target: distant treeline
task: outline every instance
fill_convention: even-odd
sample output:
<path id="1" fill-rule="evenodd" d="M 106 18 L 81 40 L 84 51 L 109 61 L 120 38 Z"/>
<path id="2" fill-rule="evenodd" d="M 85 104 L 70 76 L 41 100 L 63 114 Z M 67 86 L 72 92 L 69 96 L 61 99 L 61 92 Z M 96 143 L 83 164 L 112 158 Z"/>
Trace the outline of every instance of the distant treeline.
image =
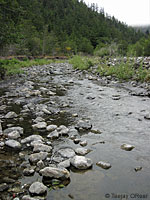
<path id="1" fill-rule="evenodd" d="M 83 52 L 89 54 L 93 54 L 101 56 L 117 54 L 127 55 L 125 54 L 130 53 L 137 55 L 139 54 L 148 55 L 147 50 L 149 47 L 150 39 L 148 33 L 144 33 L 126 25 L 116 19 L 105 14 L 103 9 L 99 9 L 97 5 L 92 3 L 90 8 L 83 1 L 73 0 L 4 0 L 0 0 L 0 55 L 54 55 L 52 56 L 58 55 L 75 54 L 79 52 Z M 146 45 L 137 53 L 136 48 L 142 45 Z"/>

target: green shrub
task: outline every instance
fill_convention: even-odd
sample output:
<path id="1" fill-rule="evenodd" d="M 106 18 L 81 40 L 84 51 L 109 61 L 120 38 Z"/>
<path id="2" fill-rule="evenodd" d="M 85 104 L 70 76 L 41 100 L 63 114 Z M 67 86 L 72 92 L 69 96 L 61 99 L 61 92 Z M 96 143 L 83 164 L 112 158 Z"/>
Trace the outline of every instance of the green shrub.
<path id="1" fill-rule="evenodd" d="M 90 68 L 92 66 L 93 66 L 94 63 L 89 58 L 83 57 L 77 55 L 75 56 L 69 60 L 69 63 L 72 64 L 75 69 L 86 70 Z"/>

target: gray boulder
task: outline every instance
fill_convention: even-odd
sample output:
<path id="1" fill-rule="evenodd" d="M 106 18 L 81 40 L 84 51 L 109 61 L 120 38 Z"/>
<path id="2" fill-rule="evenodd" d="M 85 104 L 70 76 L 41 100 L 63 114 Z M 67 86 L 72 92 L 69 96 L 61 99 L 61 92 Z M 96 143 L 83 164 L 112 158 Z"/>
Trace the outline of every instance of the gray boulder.
<path id="1" fill-rule="evenodd" d="M 52 139 L 57 139 L 59 136 L 59 134 L 56 129 L 55 131 L 52 131 L 48 136 L 47 134 L 47 138 L 51 139 L 54 140 Z"/>
<path id="2" fill-rule="evenodd" d="M 33 141 L 40 141 L 38 140 L 43 141 L 44 140 L 42 136 L 38 135 L 33 135 L 29 136 L 21 140 L 22 145 L 23 144 L 27 143 L 31 143 Z"/>
<path id="3" fill-rule="evenodd" d="M 87 149 L 80 147 L 82 148 L 79 148 L 75 149 L 76 154 L 83 156 L 89 153 L 91 150 Z"/>
<path id="4" fill-rule="evenodd" d="M 52 151 L 52 147 L 47 145 L 41 144 L 35 144 L 34 147 L 33 152 L 42 152 L 40 151 L 45 152 L 51 152 Z"/>
<path id="5" fill-rule="evenodd" d="M 8 112 L 5 116 L 6 119 L 10 119 L 15 118 L 18 116 L 15 112 Z"/>
<path id="6" fill-rule="evenodd" d="M 8 134 L 12 132 L 13 131 L 19 131 L 17 132 L 21 135 L 23 135 L 23 128 L 21 127 L 11 127 L 4 130 L 5 135 L 6 134 Z"/>
<path id="7" fill-rule="evenodd" d="M 87 120 L 83 121 L 84 120 L 80 120 L 75 127 L 78 131 L 86 131 L 91 129 L 92 128 L 92 124 Z"/>
<path id="8" fill-rule="evenodd" d="M 13 139 L 18 139 L 20 136 L 19 132 L 16 130 L 13 131 L 8 134 L 8 138 Z"/>
<path id="9" fill-rule="evenodd" d="M 75 156 L 71 159 L 71 163 L 75 168 L 80 169 L 86 169 L 91 168 L 93 164 L 92 160 L 83 156 Z"/>
<path id="10" fill-rule="evenodd" d="M 50 132 L 51 132 L 57 129 L 57 125 L 50 125 L 46 127 L 46 130 Z"/>
<path id="11" fill-rule="evenodd" d="M 5 142 L 5 146 L 6 145 L 14 149 L 20 149 L 21 147 L 21 145 L 18 141 L 14 140 L 10 140 L 12 139 L 8 140 Z"/>
<path id="12" fill-rule="evenodd" d="M 47 152 L 38 152 L 40 153 L 35 153 L 30 155 L 29 157 L 29 161 L 32 163 L 35 163 L 41 160 L 45 160 L 47 158 L 48 154 Z"/>
<path id="13" fill-rule="evenodd" d="M 68 170 L 66 169 L 61 168 L 49 167 L 45 167 L 44 169 L 40 170 L 40 174 L 44 177 L 49 178 L 63 179 L 62 180 L 70 178 L 70 174 Z"/>
<path id="14" fill-rule="evenodd" d="M 42 195 L 47 192 L 47 187 L 42 183 L 38 182 L 34 182 L 29 188 L 29 192 L 34 195 Z"/>
<path id="15" fill-rule="evenodd" d="M 47 123 L 45 122 L 38 122 L 38 123 L 31 126 L 35 129 L 45 129 L 47 127 Z"/>
<path id="16" fill-rule="evenodd" d="M 65 149 L 60 149 L 58 152 L 58 153 L 61 157 L 66 158 L 66 159 L 71 158 L 75 156 L 75 151 L 71 148 L 63 148 Z"/>

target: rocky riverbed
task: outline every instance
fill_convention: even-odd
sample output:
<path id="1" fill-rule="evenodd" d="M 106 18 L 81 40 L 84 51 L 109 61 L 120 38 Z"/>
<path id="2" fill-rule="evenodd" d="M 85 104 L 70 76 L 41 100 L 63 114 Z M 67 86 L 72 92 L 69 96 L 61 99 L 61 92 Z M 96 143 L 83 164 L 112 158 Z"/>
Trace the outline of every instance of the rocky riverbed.
<path id="1" fill-rule="evenodd" d="M 0 199 L 5 200 L 31 200 L 54 199 L 65 200 L 69 199 L 84 200 L 86 199 L 103 200 L 107 198 L 114 198 L 114 195 L 127 195 L 131 198 L 136 194 L 149 196 L 148 192 L 150 187 L 150 160 L 149 155 L 150 149 L 149 142 L 150 136 L 149 132 L 150 128 L 150 85 L 145 83 L 141 84 L 135 82 L 125 83 L 120 83 L 115 80 L 110 80 L 110 77 L 106 78 L 102 78 L 86 72 L 72 69 L 72 66 L 66 63 L 41 66 L 35 66 L 25 69 L 25 73 L 15 77 L 0 82 Z M 139 199 L 135 195 L 135 199 Z"/>

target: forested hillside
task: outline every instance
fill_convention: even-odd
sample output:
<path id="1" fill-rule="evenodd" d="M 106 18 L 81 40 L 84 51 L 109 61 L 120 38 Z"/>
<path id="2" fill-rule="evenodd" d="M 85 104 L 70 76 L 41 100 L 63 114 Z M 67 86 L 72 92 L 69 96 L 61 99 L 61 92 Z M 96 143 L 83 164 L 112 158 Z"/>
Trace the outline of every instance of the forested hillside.
<path id="1" fill-rule="evenodd" d="M 127 54 L 128 46 L 134 44 L 142 38 L 145 37 L 144 33 L 138 32 L 134 29 L 120 22 L 113 17 L 106 17 L 103 9 L 97 8 L 93 3 L 90 9 L 83 1 L 73 0 L 0 0 L 0 54 L 3 55 L 19 54 L 32 55 L 59 55 L 61 54 L 83 52 L 92 54 L 93 52 L 97 52 L 103 48 L 103 55 L 107 54 L 105 47 L 109 45 L 114 51 L 115 47 L 122 54 Z"/>

